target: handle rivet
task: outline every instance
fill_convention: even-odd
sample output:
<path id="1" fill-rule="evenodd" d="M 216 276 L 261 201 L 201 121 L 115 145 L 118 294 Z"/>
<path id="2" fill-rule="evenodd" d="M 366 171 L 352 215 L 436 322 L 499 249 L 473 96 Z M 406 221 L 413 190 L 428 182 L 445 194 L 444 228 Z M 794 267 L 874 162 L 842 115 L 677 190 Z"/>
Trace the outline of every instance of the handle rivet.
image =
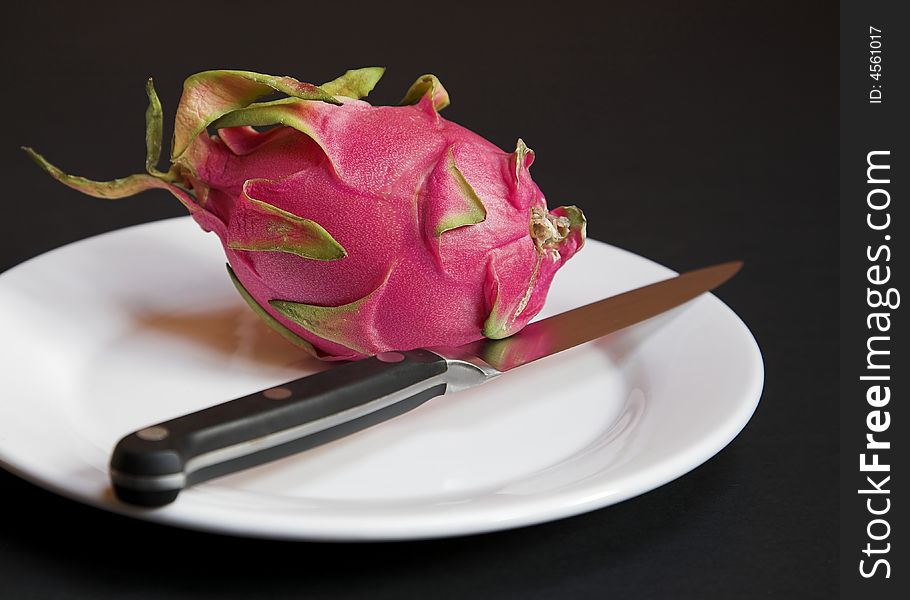
<path id="1" fill-rule="evenodd" d="M 160 441 L 167 438 L 169 436 L 169 432 L 166 428 L 159 426 L 153 426 L 137 431 L 136 436 L 145 441 Z"/>
<path id="2" fill-rule="evenodd" d="M 271 400 L 280 400 L 289 398 L 292 394 L 292 392 L 289 388 L 285 387 L 276 387 L 268 389 L 262 392 L 264 397 Z"/>
<path id="3" fill-rule="evenodd" d="M 403 361 L 405 357 L 402 353 L 390 351 L 391 352 L 383 352 L 376 355 L 376 358 L 382 362 L 387 363 L 395 363 Z"/>

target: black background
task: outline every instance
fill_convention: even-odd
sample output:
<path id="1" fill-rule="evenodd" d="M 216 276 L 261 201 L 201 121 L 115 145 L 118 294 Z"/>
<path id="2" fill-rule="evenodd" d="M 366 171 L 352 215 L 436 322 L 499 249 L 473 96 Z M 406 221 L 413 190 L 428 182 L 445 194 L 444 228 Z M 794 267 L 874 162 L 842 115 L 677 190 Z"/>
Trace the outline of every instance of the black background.
<path id="1" fill-rule="evenodd" d="M 16 147 L 31 144 L 69 172 L 105 180 L 143 170 L 144 78 L 153 74 L 169 122 L 185 76 L 208 68 L 234 68 L 294 76 L 318 84 L 354 66 L 383 65 L 389 69 L 370 101 L 395 104 L 416 76 L 431 71 L 443 80 L 453 100 L 445 115 L 510 150 L 519 135 L 538 153 L 532 173 L 552 206 L 576 203 L 588 214 L 590 235 L 681 270 L 734 258 L 745 259 L 746 269 L 718 293 L 751 327 L 765 355 L 766 385 L 762 403 L 748 427 L 727 449 L 691 474 L 643 496 L 587 515 L 514 531 L 457 539 L 409 543 L 350 545 L 279 543 L 221 537 L 136 522 L 69 502 L 0 472 L 0 597 L 303 597 L 435 597 L 829 598 L 835 594 L 837 574 L 837 275 L 838 15 L 836 2 L 615 2 L 594 12 L 563 2 L 546 9 L 531 3 L 372 5 L 260 2 L 131 6 L 16 2 L 7 7 L 2 26 L 3 90 L 1 270 L 62 244 L 108 230 L 182 214 L 184 209 L 164 191 L 109 203 L 82 196 L 48 179 Z"/>

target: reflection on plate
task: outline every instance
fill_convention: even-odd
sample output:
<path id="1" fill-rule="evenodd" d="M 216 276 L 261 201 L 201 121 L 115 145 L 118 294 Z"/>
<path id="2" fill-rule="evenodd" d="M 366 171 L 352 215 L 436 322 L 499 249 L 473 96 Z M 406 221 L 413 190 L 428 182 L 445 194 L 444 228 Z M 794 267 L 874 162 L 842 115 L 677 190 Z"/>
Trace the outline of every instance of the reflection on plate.
<path id="1" fill-rule="evenodd" d="M 547 521 L 600 508 L 643 493 L 688 472 L 722 449 L 746 424 L 759 400 L 764 375 L 760 352 L 746 326 L 719 300 L 709 294 L 648 322 L 517 370 L 481 387 L 434 400 L 401 417 L 314 450 L 187 489 L 172 506 L 150 510 L 123 505 L 112 497 L 105 469 L 116 440 L 135 429 L 327 368 L 288 344 L 250 312 L 226 276 L 218 240 L 201 232 L 187 217 L 112 232 L 49 252 L 0 275 L 0 325 L 5 337 L 0 353 L 5 398 L 0 407 L 0 464 L 36 484 L 82 502 L 140 518 L 197 529 L 269 538 L 350 540 L 427 538 L 490 531 Z M 672 275 L 668 269 L 620 249 L 593 240 L 557 274 L 543 317 Z"/>

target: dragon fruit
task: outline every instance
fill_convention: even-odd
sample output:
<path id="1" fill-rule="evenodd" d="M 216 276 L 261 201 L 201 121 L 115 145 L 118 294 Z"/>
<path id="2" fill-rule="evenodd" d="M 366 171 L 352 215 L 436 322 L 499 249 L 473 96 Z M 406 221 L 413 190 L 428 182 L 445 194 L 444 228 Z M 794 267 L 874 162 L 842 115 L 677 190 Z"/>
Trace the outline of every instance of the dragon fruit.
<path id="1" fill-rule="evenodd" d="M 548 210 L 543 195 L 528 173 L 535 155 L 519 138 L 514 153 L 504 152 L 482 137 L 440 116 L 439 111 L 450 103 L 448 93 L 434 75 L 423 75 L 411 86 L 400 106 L 373 106 L 362 100 L 380 80 L 384 68 L 355 69 L 321 86 L 244 71 L 206 71 L 187 78 L 177 110 L 169 171 L 158 171 L 162 132 L 162 109 L 150 79 L 147 86 L 146 173 L 103 182 L 65 174 L 29 148 L 23 148 L 54 178 L 79 191 L 101 198 L 122 198 L 153 187 L 171 191 L 205 231 L 214 231 L 224 245 L 230 277 L 251 308 L 284 337 L 321 359 L 357 359 L 385 351 L 462 344 L 482 338 L 503 338 L 520 330 L 542 307 L 554 274 L 585 242 L 585 218 L 574 205 Z M 288 97 L 271 101 L 259 101 L 275 91 Z"/>

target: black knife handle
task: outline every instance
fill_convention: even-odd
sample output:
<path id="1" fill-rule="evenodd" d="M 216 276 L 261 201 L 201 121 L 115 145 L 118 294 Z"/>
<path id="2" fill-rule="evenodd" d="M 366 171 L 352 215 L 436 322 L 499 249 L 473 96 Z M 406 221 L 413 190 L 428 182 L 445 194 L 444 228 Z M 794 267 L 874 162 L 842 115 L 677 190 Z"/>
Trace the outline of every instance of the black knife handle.
<path id="1" fill-rule="evenodd" d="M 329 442 L 404 413 L 445 392 L 447 361 L 435 353 L 421 349 L 397 353 L 388 353 L 344 365 L 149 427 L 125 436 L 115 447 L 110 466 L 112 484 L 117 497 L 126 502 L 146 506 L 162 506 L 175 500 L 182 489 L 206 480 L 270 461 Z"/>

